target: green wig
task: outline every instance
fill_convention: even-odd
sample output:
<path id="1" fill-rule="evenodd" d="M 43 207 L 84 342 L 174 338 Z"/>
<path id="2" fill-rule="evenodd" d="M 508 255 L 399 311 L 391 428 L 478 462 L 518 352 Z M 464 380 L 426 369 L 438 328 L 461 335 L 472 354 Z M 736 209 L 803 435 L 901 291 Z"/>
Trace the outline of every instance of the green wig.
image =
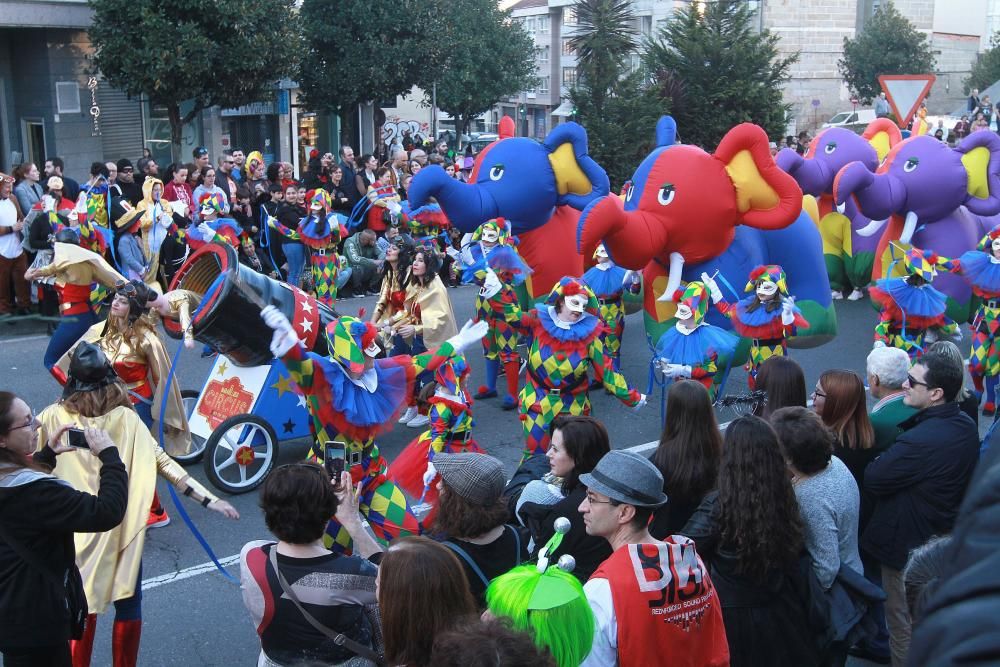
<path id="1" fill-rule="evenodd" d="M 551 567 L 541 574 L 535 565 L 522 565 L 492 580 L 487 590 L 486 599 L 489 611 L 496 616 L 509 618 L 514 628 L 531 634 L 536 645 L 550 651 L 559 667 L 578 667 L 592 650 L 595 625 L 593 613 L 578 579 L 570 573 L 556 567 Z"/>

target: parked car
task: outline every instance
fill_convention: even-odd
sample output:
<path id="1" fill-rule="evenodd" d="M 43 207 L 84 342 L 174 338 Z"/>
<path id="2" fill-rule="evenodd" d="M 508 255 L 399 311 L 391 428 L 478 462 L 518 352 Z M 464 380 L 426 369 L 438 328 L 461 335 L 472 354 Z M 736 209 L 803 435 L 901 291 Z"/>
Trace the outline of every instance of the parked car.
<path id="1" fill-rule="evenodd" d="M 843 111 L 836 114 L 827 122 L 822 125 L 822 128 L 843 127 L 860 132 L 872 121 L 877 117 L 873 109 L 858 109 L 851 111 Z"/>

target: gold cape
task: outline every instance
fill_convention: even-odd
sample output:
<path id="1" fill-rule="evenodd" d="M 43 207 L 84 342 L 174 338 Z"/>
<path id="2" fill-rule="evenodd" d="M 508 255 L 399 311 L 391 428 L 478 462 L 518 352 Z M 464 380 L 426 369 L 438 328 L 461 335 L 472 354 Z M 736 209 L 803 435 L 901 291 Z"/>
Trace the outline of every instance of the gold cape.
<path id="1" fill-rule="evenodd" d="M 168 393 L 164 391 L 164 384 L 170 371 L 170 361 L 162 342 L 155 333 L 147 333 L 143 341 L 141 350 L 133 351 L 124 340 L 117 346 L 109 345 L 104 335 L 106 320 L 97 323 L 85 332 L 80 340 L 98 344 L 112 363 L 130 357 L 146 361 L 148 369 L 148 379 L 153 387 L 153 402 L 151 407 L 153 424 L 150 430 L 154 437 L 158 437 L 159 429 L 158 423 L 162 404 L 166 400 L 166 409 L 164 423 L 164 440 L 161 444 L 168 454 L 175 456 L 182 456 L 190 453 L 191 445 L 190 432 L 176 375 Z M 60 359 L 57 366 L 68 375 L 69 363 L 78 340 Z"/>
<path id="2" fill-rule="evenodd" d="M 415 325 L 416 333 L 423 336 L 424 344 L 429 351 L 458 333 L 451 303 L 444 285 L 439 276 L 435 275 L 425 288 L 413 282 L 407 286 L 404 309 L 408 315 L 412 316 L 415 304 L 420 306 L 420 323 Z"/>
<path id="3" fill-rule="evenodd" d="M 89 285 L 96 282 L 110 289 L 126 279 L 98 254 L 74 244 L 55 242 L 53 262 L 37 269 L 38 276 L 54 276 L 59 284 Z"/>
<path id="4" fill-rule="evenodd" d="M 75 533 L 76 560 L 82 576 L 90 613 L 102 614 L 111 602 L 130 597 L 134 592 L 143 550 L 146 526 L 156 482 L 156 443 L 135 411 L 129 408 L 118 407 L 102 417 L 88 418 L 69 413 L 58 403 L 44 409 L 38 416 L 40 423 L 39 444 L 47 443 L 48 437 L 61 425 L 74 422 L 81 427 L 92 426 L 106 430 L 117 447 L 121 458 L 128 472 L 128 501 L 125 517 L 120 525 L 109 531 L 98 533 Z M 88 451 L 66 452 L 58 456 L 53 474 L 71 484 L 77 490 L 98 495 L 101 461 Z"/>

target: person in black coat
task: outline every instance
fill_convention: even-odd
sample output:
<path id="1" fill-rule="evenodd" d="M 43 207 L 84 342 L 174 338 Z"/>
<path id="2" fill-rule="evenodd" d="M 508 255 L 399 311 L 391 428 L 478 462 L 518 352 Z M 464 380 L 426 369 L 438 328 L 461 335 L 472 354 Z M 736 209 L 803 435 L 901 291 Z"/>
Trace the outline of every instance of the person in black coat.
<path id="1" fill-rule="evenodd" d="M 608 434 L 603 425 L 593 417 L 563 415 L 556 418 L 551 425 L 551 442 L 545 456 L 531 456 L 519 468 L 505 490 L 504 494 L 509 508 L 518 521 L 530 531 L 532 539 L 530 550 L 532 557 L 537 557 L 538 552 L 555 533 L 555 521 L 559 518 L 569 519 L 570 527 L 555 555 L 571 554 L 577 561 L 573 573 L 584 583 L 601 563 L 612 555 L 612 550 L 606 539 L 588 535 L 578 508 L 586 496 L 587 488 L 579 480 L 580 475 L 591 472 L 603 455 L 610 451 Z"/>
<path id="2" fill-rule="evenodd" d="M 28 405 L 14 394 L 0 390 L 0 620 L 0 648 L 6 666 L 69 666 L 71 662 L 69 640 L 80 636 L 87 611 L 86 597 L 75 561 L 74 533 L 109 531 L 122 521 L 127 507 L 127 471 L 106 431 L 87 428 L 83 434 L 91 453 L 81 452 L 65 443 L 70 423 L 57 430 L 41 450 L 35 452 L 39 424 Z M 101 460 L 99 496 L 77 491 L 48 473 L 55 465 L 57 455 L 75 451 L 75 456 L 98 456 Z"/>
<path id="3" fill-rule="evenodd" d="M 960 408 L 959 404 L 945 398 L 956 396 L 962 384 L 963 368 L 958 361 L 939 353 L 927 353 L 915 362 L 904 385 L 904 403 L 918 409 L 917 413 L 901 424 L 904 431 L 886 451 L 865 469 L 864 489 L 875 497 L 875 507 L 862 537 L 862 547 L 882 564 L 882 585 L 887 595 L 886 610 L 893 664 L 904 664 L 910 637 L 910 623 L 902 574 L 909 552 L 932 537 L 950 532 L 978 459 L 979 439 L 977 426 Z"/>

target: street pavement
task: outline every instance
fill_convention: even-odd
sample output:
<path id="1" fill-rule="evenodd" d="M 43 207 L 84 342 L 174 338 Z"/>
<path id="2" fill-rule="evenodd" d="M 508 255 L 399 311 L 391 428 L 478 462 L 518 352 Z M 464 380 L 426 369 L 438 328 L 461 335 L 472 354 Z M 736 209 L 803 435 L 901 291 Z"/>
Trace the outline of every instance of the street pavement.
<path id="1" fill-rule="evenodd" d="M 230 666 L 255 664 L 259 646 L 236 585 L 205 565 L 209 560 L 172 505 L 164 481 L 158 481 L 159 494 L 174 521 L 169 526 L 149 532 L 143 560 L 143 635 L 140 665 Z M 40 362 L 48 340 L 43 325 L 0 323 L 0 388 L 16 391 L 36 412 L 58 399 L 61 390 Z M 810 391 L 823 370 L 840 367 L 864 374 L 865 357 L 870 349 L 876 314 L 867 300 L 856 302 L 836 301 L 840 335 L 832 342 L 817 348 L 792 351 L 792 356 L 803 366 Z M 184 500 L 186 509 L 234 578 L 239 579 L 238 554 L 244 542 L 270 538 L 258 506 L 258 491 L 226 498 L 241 512 L 240 521 L 231 521 Z M 660 433 L 659 393 L 650 396 L 649 405 L 635 414 L 601 390 L 591 392 L 595 415 L 607 425 L 614 448 L 624 448 L 656 440 Z M 501 411 L 498 398 L 475 402 L 475 437 L 488 452 L 505 462 L 509 474 L 514 471 L 522 449 L 522 432 L 516 411 Z M 626 378 L 641 391 L 647 390 L 649 353 L 640 312 L 628 316 L 621 364 Z M 200 358 L 195 350 L 183 352 L 176 370 L 182 389 L 201 389 L 213 360 Z M 390 461 L 421 431 L 400 426 L 379 440 L 382 453 Z M 93 665 L 111 665 L 110 634 L 113 612 L 100 617 Z M 475 291 L 471 286 L 449 290 L 459 324 L 473 315 Z M 310 447 L 307 441 L 281 442 L 277 464 L 300 460 Z M 336 307 L 341 314 L 356 314 L 360 307 L 372 313 L 374 298 L 340 300 Z M 467 353 L 472 369 L 473 389 L 482 382 L 483 363 L 478 348 Z M 726 393 L 745 391 L 745 372 L 734 367 Z M 192 475 L 208 485 L 201 464 L 187 468 Z M 720 423 L 738 416 L 728 409 L 719 413 Z M 168 350 L 172 356 L 178 343 L 168 339 Z M 968 354 L 968 339 L 962 342 L 963 353 Z"/>

